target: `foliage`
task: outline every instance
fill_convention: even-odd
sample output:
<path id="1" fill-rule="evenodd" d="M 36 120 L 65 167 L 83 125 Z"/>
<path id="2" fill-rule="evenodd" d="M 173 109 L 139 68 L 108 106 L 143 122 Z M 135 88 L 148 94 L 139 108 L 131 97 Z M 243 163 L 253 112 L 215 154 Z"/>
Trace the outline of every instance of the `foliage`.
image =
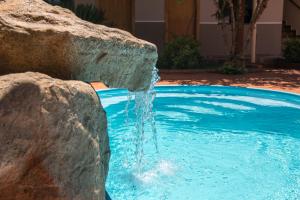
<path id="1" fill-rule="evenodd" d="M 57 5 L 71 10 L 72 11 L 80 18 L 87 21 L 98 24 L 103 24 L 109 26 L 113 26 L 113 23 L 106 21 L 105 16 L 105 14 L 103 10 L 99 10 L 93 5 L 80 4 L 75 8 L 74 0 L 44 0 L 48 3 L 52 5 Z"/>
<path id="2" fill-rule="evenodd" d="M 60 0 L 61 4 L 62 7 L 67 8 L 73 11 L 75 7 L 74 0 Z"/>
<path id="3" fill-rule="evenodd" d="M 182 37 L 177 37 L 170 42 L 166 44 L 162 53 L 158 61 L 158 66 L 161 68 L 181 69 L 188 68 L 192 68 L 199 67 L 201 59 L 200 52 L 200 46 L 198 42 L 194 39 L 189 37 L 184 37 L 180 36 Z"/>
<path id="4" fill-rule="evenodd" d="M 102 10 L 98 10 L 95 6 L 91 5 L 87 5 L 81 4 L 77 6 L 75 10 L 75 14 L 80 18 L 87 21 L 97 24 L 99 24 L 103 23 L 105 19 L 104 15 L 104 11 Z"/>
<path id="5" fill-rule="evenodd" d="M 57 5 L 71 10 L 74 11 L 75 6 L 74 1 L 75 0 L 44 0 L 48 3 L 53 5 Z"/>
<path id="6" fill-rule="evenodd" d="M 222 67 L 218 70 L 220 73 L 234 75 L 243 74 L 247 72 L 247 69 L 244 67 L 235 65 L 231 62 L 225 62 Z"/>
<path id="7" fill-rule="evenodd" d="M 290 39 L 286 41 L 285 46 L 283 52 L 285 58 L 287 62 L 292 63 L 300 63 L 300 39 Z"/>
<path id="8" fill-rule="evenodd" d="M 256 23 L 266 8 L 268 3 L 271 0 L 255 0 L 256 6 L 253 10 L 252 15 L 246 13 L 250 8 L 250 0 L 214 0 L 217 10 L 215 16 L 218 20 L 221 27 L 223 31 L 223 36 L 226 47 L 229 49 L 230 53 L 229 61 L 234 63 L 230 66 L 239 68 L 245 66 L 245 54 L 244 50 L 246 49 L 250 42 L 252 33 L 254 29 Z M 249 24 L 249 30 L 245 35 L 245 19 Z M 227 28 L 229 24 L 231 31 L 229 32 L 230 36 L 228 38 L 227 33 Z M 230 22 L 228 25 L 228 21 Z M 239 63 L 238 65 L 235 63 Z"/>
<path id="9" fill-rule="evenodd" d="M 215 2 L 217 9 L 216 13 L 214 15 L 220 22 L 226 18 L 228 23 L 233 21 L 232 17 L 234 16 L 237 17 L 236 15 L 232 15 L 231 12 L 230 4 L 228 0 L 217 0 L 219 1 Z M 249 22 L 250 24 L 251 20 L 253 12 L 253 4 L 252 0 L 246 0 L 245 3 L 245 11 L 244 22 L 248 24 Z M 234 1 L 231 3 L 235 3 Z"/>
<path id="10" fill-rule="evenodd" d="M 221 21 L 225 19 L 226 18 L 230 18 L 231 14 L 230 16 L 230 10 L 229 3 L 225 0 L 218 0 L 220 1 L 215 1 L 215 4 L 217 8 L 216 14 L 215 12 L 214 16 L 219 20 L 217 21 Z"/>

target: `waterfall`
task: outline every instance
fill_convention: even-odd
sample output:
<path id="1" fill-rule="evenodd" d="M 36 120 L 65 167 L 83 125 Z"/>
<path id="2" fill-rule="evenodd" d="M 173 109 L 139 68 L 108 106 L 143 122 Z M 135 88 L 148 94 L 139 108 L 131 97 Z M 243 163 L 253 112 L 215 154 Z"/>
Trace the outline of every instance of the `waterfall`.
<path id="1" fill-rule="evenodd" d="M 134 155 L 138 172 L 140 172 L 142 168 L 143 159 L 144 155 L 145 131 L 146 126 L 150 124 L 151 128 L 153 145 L 156 152 L 158 152 L 157 131 L 156 132 L 155 118 L 153 110 L 153 104 L 156 94 L 154 88 L 155 84 L 159 81 L 158 70 L 156 67 L 154 67 L 152 73 L 151 83 L 149 88 L 147 91 L 131 92 L 128 93 L 128 99 L 125 110 L 126 118 L 126 125 L 128 125 L 129 115 L 129 106 L 132 99 L 134 99 L 134 107 L 135 119 L 134 126 L 135 124 L 134 136 L 132 142 L 135 144 Z"/>

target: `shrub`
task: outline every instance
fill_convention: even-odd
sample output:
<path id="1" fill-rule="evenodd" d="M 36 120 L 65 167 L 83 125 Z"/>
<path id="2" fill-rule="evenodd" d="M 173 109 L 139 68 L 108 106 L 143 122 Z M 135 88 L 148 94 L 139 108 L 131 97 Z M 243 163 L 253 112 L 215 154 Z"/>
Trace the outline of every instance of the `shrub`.
<path id="1" fill-rule="evenodd" d="M 300 39 L 290 39 L 285 42 L 285 47 L 283 53 L 285 58 L 287 62 L 292 63 L 300 63 Z"/>
<path id="2" fill-rule="evenodd" d="M 241 66 L 237 66 L 232 62 L 225 62 L 221 68 L 219 68 L 219 72 L 224 74 L 235 75 L 242 74 L 247 72 L 247 69 L 246 68 Z"/>
<path id="3" fill-rule="evenodd" d="M 75 6 L 74 1 L 75 0 L 44 0 L 48 3 L 54 5 L 58 5 L 65 8 L 69 9 L 73 11 Z"/>
<path id="4" fill-rule="evenodd" d="M 80 4 L 75 8 L 74 0 L 43 0 L 52 5 L 57 5 L 71 10 L 72 11 L 80 18 L 87 21 L 98 24 L 103 24 L 108 26 L 112 26 L 113 25 L 111 22 L 105 21 L 105 14 L 103 10 L 98 10 L 95 6 L 91 5 Z"/>
<path id="5" fill-rule="evenodd" d="M 104 11 L 102 10 L 98 10 L 95 6 L 91 5 L 87 5 L 81 4 L 77 6 L 75 10 L 75 14 L 80 18 L 87 21 L 97 24 L 99 24 L 103 23 L 105 19 L 104 15 Z"/>
<path id="6" fill-rule="evenodd" d="M 192 68 L 199 67 L 201 59 L 200 52 L 200 46 L 198 42 L 194 39 L 187 37 L 176 37 L 175 39 L 165 45 L 165 47 L 162 53 L 159 58 L 158 62 L 158 66 L 161 68 L 181 69 L 188 68 Z"/>

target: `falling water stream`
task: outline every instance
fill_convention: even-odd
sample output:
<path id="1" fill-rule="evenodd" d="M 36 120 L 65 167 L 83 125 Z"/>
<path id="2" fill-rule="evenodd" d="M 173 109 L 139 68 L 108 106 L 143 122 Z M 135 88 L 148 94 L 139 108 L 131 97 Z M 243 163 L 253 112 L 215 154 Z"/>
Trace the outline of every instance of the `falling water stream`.
<path id="1" fill-rule="evenodd" d="M 125 109 L 126 116 L 126 120 L 125 125 L 128 125 L 129 121 L 129 107 L 130 103 L 134 98 L 134 107 L 135 119 L 134 123 L 135 127 L 134 133 L 132 138 L 130 138 L 135 145 L 135 149 L 128 149 L 127 153 L 133 153 L 135 160 L 135 166 L 131 166 L 137 170 L 137 173 L 141 173 L 143 166 L 144 151 L 145 135 L 145 130 L 146 126 L 151 126 L 152 137 L 153 147 L 158 154 L 157 130 L 156 132 L 155 118 L 153 110 L 153 104 L 156 94 L 154 88 L 155 84 L 159 81 L 158 70 L 156 67 L 154 67 L 152 73 L 151 83 L 149 89 L 145 91 L 129 92 L 127 98 L 127 103 Z M 128 159 L 126 164 L 130 165 Z"/>

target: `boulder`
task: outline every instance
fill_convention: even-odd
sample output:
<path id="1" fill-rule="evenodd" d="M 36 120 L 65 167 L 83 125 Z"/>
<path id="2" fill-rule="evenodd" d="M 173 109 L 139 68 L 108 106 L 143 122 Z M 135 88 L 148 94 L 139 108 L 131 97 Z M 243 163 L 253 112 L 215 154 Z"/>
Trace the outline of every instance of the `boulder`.
<path id="1" fill-rule="evenodd" d="M 0 74 L 31 71 L 44 73 L 56 78 L 81 80 L 87 82 L 101 81 L 110 87 L 127 88 L 130 90 L 144 90 L 148 88 L 151 80 L 151 72 L 157 60 L 157 51 L 154 45 L 145 41 L 136 38 L 129 33 L 121 30 L 94 24 L 81 20 L 70 11 L 61 7 L 49 5 L 42 0 L 0 0 Z"/>
<path id="2" fill-rule="evenodd" d="M 106 123 L 106 115 L 95 92 L 91 86 L 80 81 L 64 81 L 52 78 L 44 74 L 30 72 L 0 76 L 0 200 L 104 200 L 105 192 L 104 185 L 108 170 L 108 165 L 110 154 Z"/>

